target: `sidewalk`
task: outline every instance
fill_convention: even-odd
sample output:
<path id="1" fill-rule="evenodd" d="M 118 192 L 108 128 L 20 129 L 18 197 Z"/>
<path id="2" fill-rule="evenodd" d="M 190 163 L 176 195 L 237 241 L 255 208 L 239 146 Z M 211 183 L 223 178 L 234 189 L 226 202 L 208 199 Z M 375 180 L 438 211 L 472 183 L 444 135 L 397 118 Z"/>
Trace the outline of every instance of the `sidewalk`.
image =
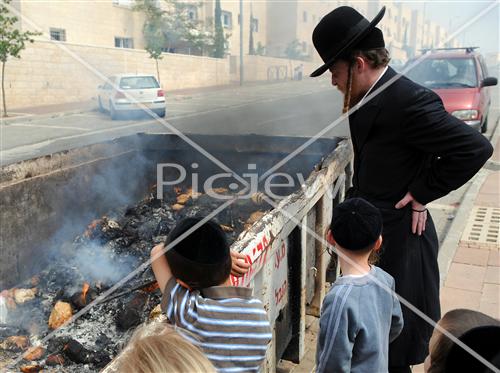
<path id="1" fill-rule="evenodd" d="M 494 154 L 483 171 L 486 175 L 473 204 L 460 240 L 441 291 L 441 298 L 442 314 L 454 308 L 466 308 L 478 310 L 496 318 L 500 318 L 500 305 L 499 301 L 500 291 L 500 235 L 499 231 L 500 223 L 500 202 L 499 198 L 500 184 L 500 140 L 497 135 Z"/>
<path id="2" fill-rule="evenodd" d="M 446 234 L 441 245 L 439 261 L 442 282 L 440 298 L 442 316 L 451 309 L 464 308 L 480 311 L 496 318 L 500 318 L 500 164 L 500 125 L 498 123 L 491 140 L 494 145 L 494 154 L 473 180 L 472 184 L 466 192 L 458 212 L 450 228 L 446 230 Z M 316 337 L 318 333 L 319 319 L 307 315 L 306 322 L 307 332 L 306 341 L 307 351 L 301 363 L 297 365 L 281 360 L 277 372 L 282 373 L 314 373 L 315 365 Z M 423 364 L 413 367 L 412 373 L 424 373 Z"/>

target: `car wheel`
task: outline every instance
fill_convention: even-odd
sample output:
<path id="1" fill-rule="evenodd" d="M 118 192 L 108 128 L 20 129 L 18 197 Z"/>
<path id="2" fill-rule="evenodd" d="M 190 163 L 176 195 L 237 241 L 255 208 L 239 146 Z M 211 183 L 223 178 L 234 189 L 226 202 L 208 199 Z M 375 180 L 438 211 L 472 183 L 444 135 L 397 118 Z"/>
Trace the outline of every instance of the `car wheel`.
<path id="1" fill-rule="evenodd" d="M 116 120 L 119 119 L 119 116 L 113 105 L 111 101 L 110 101 L 109 105 L 110 109 L 110 115 L 112 120 Z"/>
<path id="2" fill-rule="evenodd" d="M 104 106 L 103 108 L 102 102 L 100 96 L 98 96 L 98 108 L 99 112 L 104 113 L 105 111 Z"/>
<path id="3" fill-rule="evenodd" d="M 481 133 L 486 133 L 488 128 L 488 116 L 484 121 L 482 126 L 481 127 Z"/>
<path id="4" fill-rule="evenodd" d="M 162 110 L 155 111 L 155 112 L 158 116 L 159 117 L 163 118 L 164 117 L 165 117 L 166 112 L 164 109 Z"/>

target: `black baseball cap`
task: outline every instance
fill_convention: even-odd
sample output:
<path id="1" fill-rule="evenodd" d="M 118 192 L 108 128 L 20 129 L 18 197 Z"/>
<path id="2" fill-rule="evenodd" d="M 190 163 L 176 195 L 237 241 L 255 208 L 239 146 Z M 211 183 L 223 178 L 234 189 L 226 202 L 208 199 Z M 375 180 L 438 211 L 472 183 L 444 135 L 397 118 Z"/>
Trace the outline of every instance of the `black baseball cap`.
<path id="1" fill-rule="evenodd" d="M 379 210 L 369 202 L 361 198 L 351 198 L 334 207 L 330 229 L 335 240 L 341 247 L 347 250 L 354 251 L 365 249 L 376 242 L 382 232 L 383 224 L 382 216 Z"/>

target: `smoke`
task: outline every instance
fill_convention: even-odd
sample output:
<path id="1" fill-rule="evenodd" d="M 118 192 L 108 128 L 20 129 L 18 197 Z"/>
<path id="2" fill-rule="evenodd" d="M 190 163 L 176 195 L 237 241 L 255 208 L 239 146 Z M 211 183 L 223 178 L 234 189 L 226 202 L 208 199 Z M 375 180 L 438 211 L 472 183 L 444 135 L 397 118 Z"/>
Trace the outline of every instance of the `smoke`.
<path id="1" fill-rule="evenodd" d="M 0 324 L 6 324 L 7 321 L 8 311 L 5 299 L 3 296 L 0 296 Z"/>
<path id="2" fill-rule="evenodd" d="M 132 271 L 137 263 L 137 258 L 124 255 L 117 255 L 106 247 L 95 244 L 91 244 L 77 249 L 71 261 L 71 266 L 76 267 L 86 281 L 93 282 L 101 281 L 105 283 L 115 283 Z"/>

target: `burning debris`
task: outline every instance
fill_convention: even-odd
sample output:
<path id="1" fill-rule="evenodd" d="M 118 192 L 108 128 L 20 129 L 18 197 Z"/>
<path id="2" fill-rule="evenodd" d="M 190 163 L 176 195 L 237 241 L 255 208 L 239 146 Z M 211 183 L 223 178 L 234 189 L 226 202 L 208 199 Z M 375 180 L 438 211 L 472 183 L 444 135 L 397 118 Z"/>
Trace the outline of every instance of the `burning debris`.
<path id="1" fill-rule="evenodd" d="M 37 291 L 37 288 L 33 288 L 31 289 L 14 289 L 14 299 L 17 304 L 21 304 L 34 299 L 36 295 Z"/>
<path id="2" fill-rule="evenodd" d="M 24 372 L 38 372 L 50 366 L 50 371 L 61 372 L 65 371 L 96 372 L 106 365 L 128 341 L 134 327 L 148 320 L 163 317 L 159 308 L 160 296 L 158 286 L 150 269 L 137 274 L 119 291 L 104 299 L 70 325 L 64 325 L 75 313 L 91 303 L 123 277 L 149 259 L 150 251 L 154 244 L 165 241 L 170 231 L 180 219 L 198 215 L 208 215 L 224 202 L 207 194 L 195 192 L 190 188 L 175 188 L 161 200 L 155 199 L 156 191 L 152 190 L 151 195 L 134 206 L 118 208 L 99 219 L 93 220 L 74 241 L 57 252 L 50 266 L 18 287 L 4 290 L 0 294 L 0 370 L 22 355 L 24 360 L 14 368 Z M 250 198 L 238 200 L 215 217 L 231 243 L 245 230 L 262 217 L 270 206 L 266 204 L 259 193 Z M 214 193 L 230 198 L 238 195 L 222 187 L 212 189 Z M 39 343 L 53 330 L 56 334 L 45 343 Z"/>
<path id="3" fill-rule="evenodd" d="M 73 310 L 70 304 L 62 301 L 58 301 L 53 308 L 48 321 L 48 324 L 51 329 L 56 329 L 63 325 L 71 318 L 73 314 Z"/>
<path id="4" fill-rule="evenodd" d="M 7 350 L 14 351 L 20 351 L 24 350 L 28 348 L 30 344 L 30 342 L 27 336 L 11 336 L 7 338 L 1 343 L 0 344 L 0 348 Z"/>
<path id="5" fill-rule="evenodd" d="M 44 347 L 39 346 L 30 349 L 24 354 L 23 358 L 28 361 L 35 361 L 41 359 L 43 355 L 44 355 L 46 351 Z"/>

